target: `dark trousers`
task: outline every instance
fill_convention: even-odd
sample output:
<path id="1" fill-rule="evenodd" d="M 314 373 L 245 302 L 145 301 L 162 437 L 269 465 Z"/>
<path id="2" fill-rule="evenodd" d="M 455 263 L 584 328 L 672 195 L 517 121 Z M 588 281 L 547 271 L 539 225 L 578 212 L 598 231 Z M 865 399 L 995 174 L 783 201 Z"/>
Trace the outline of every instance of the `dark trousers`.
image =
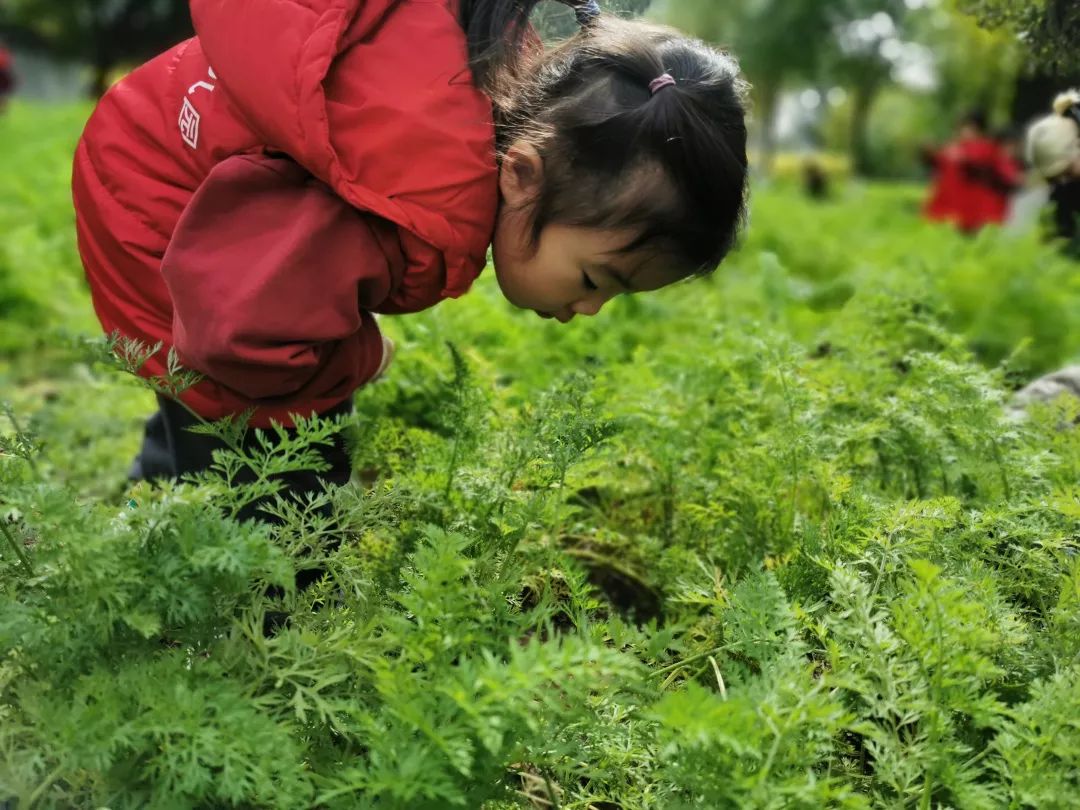
<path id="1" fill-rule="evenodd" d="M 225 444 L 215 437 L 192 433 L 186 429 L 199 421 L 174 400 L 158 395 L 159 410 L 146 423 L 142 447 L 129 472 L 130 480 L 148 480 L 177 479 L 183 475 L 208 469 L 213 462 L 212 451 L 226 448 Z M 278 477 L 285 483 L 281 494 L 287 497 L 299 497 L 331 487 L 345 485 L 350 479 L 352 466 L 343 435 L 337 434 L 333 445 L 321 445 L 316 448 L 331 468 L 319 473 L 309 470 L 290 472 Z M 254 518 L 272 523 L 277 521 L 259 510 L 260 502 L 255 502 L 244 507 L 237 517 L 241 520 Z M 296 581 L 299 588 L 306 587 L 321 577 L 322 570 L 312 569 L 298 572 Z M 351 399 L 320 415 L 331 418 L 353 412 L 353 405 Z M 255 481 L 254 473 L 245 469 L 239 477 L 241 483 Z M 252 430 L 245 438 L 243 445 L 247 449 L 257 446 Z"/>
<path id="2" fill-rule="evenodd" d="M 190 432 L 186 430 L 200 422 L 184 408 L 174 401 L 158 395 L 159 410 L 146 422 L 142 447 L 129 472 L 129 480 L 142 480 L 177 479 L 184 474 L 204 471 L 212 465 L 214 450 L 226 449 L 226 445 L 217 438 Z M 330 469 L 321 473 L 306 470 L 287 473 L 282 476 L 288 492 L 301 494 L 321 489 L 324 482 L 340 486 L 348 482 L 351 475 L 351 463 L 343 438 L 339 435 L 332 446 L 318 446 L 318 451 L 330 465 Z M 352 413 L 353 407 L 351 399 L 320 415 L 329 418 Z M 243 446 L 246 450 L 257 446 L 253 430 L 245 438 Z"/>

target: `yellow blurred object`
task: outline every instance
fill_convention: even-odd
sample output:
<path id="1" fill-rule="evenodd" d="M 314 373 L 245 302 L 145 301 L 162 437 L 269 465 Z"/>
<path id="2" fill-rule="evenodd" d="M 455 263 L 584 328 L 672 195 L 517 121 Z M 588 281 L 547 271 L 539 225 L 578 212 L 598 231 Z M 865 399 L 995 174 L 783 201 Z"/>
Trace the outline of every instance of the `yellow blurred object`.
<path id="1" fill-rule="evenodd" d="M 770 175 L 774 180 L 798 182 L 802 180 L 807 166 L 814 164 L 832 181 L 845 181 L 850 178 L 852 170 L 851 158 L 844 153 L 828 152 L 778 152 L 773 155 Z M 747 154 L 752 167 L 761 166 L 761 156 L 759 152 L 752 151 Z"/>
<path id="2" fill-rule="evenodd" d="M 122 79 L 124 78 L 134 69 L 135 65 L 125 65 L 121 66 L 118 66 L 109 71 L 106 78 L 106 86 L 110 88 Z"/>

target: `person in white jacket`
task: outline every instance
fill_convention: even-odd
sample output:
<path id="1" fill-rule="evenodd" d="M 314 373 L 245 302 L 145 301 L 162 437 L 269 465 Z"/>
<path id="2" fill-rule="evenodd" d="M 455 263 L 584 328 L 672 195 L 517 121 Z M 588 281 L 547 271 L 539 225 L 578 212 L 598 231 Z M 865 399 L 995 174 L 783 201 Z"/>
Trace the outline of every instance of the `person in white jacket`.
<path id="1" fill-rule="evenodd" d="M 1073 242 L 1075 247 L 1080 247 L 1079 225 L 1080 215 L 1080 92 L 1074 90 L 1060 95 L 1054 100 L 1053 113 L 1040 119 L 1030 126 L 1026 135 L 1026 156 L 1029 163 L 1050 185 L 1050 200 L 1055 204 L 1055 216 L 1058 235 Z M 1029 406 L 1037 403 L 1053 401 L 1066 394 L 1080 398 L 1080 365 L 1069 365 L 1036 379 L 1015 394 L 1011 404 L 1011 411 L 1021 419 Z"/>
<path id="2" fill-rule="evenodd" d="M 1074 90 L 1058 95 L 1053 104 L 1054 112 L 1036 121 L 1029 129 L 1027 135 L 1027 153 L 1029 161 L 1044 178 L 1051 182 L 1057 182 L 1080 179 L 1080 91 Z"/>
<path id="3" fill-rule="evenodd" d="M 1036 121 L 1028 130 L 1026 140 L 1027 159 L 1032 166 L 1050 185 L 1049 201 L 1053 204 L 1056 235 L 1067 241 L 1067 252 L 1080 258 L 1080 150 L 1080 91 L 1074 90 L 1059 95 L 1055 100 L 1052 113 Z"/>

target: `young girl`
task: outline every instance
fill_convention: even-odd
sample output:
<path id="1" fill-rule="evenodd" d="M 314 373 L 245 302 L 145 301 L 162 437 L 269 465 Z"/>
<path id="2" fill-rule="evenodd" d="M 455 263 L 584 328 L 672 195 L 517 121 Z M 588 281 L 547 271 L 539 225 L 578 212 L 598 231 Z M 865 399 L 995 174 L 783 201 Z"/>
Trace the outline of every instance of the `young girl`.
<path id="1" fill-rule="evenodd" d="M 499 287 L 512 304 L 565 323 L 578 315 L 595 315 L 614 295 L 652 290 L 715 268 L 731 247 L 743 214 L 747 174 L 743 84 L 733 59 L 666 28 L 600 16 L 594 0 L 576 8 L 584 31 L 562 47 L 544 54 L 527 23 L 537 0 L 338 0 L 191 0 L 196 35 L 138 69 L 103 97 L 77 148 L 73 182 L 79 244 L 97 313 L 106 331 L 175 348 L 184 364 L 206 378 L 181 396 L 183 406 L 161 397 L 132 477 L 174 476 L 209 466 L 214 443 L 184 430 L 198 416 L 211 420 L 254 407 L 253 425 L 291 424 L 291 415 L 349 411 L 354 390 L 383 372 L 391 355 L 371 313 L 411 313 L 466 292 L 485 264 L 490 244 Z M 349 460 L 341 447 L 329 452 L 331 482 L 348 480 Z M 142 367 L 147 376 L 164 373 L 166 348 Z M 316 486 L 313 478 L 288 482 L 295 491 Z"/>

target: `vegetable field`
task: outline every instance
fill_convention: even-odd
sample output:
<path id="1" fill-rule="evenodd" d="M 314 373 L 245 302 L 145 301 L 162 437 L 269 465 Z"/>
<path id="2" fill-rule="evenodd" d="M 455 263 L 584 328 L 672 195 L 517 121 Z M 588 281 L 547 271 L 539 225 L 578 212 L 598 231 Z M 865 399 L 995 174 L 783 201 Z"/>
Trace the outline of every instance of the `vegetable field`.
<path id="1" fill-rule="evenodd" d="M 1080 273 L 1051 247 L 993 232 L 969 240 L 918 221 L 919 187 L 849 185 L 819 204 L 782 185 L 757 187 L 745 244 L 716 274 L 650 296 L 616 299 L 599 317 L 561 326 L 509 308 L 486 273 L 471 294 L 418 316 L 381 320 L 399 353 L 386 379 L 359 392 L 348 433 L 355 460 L 354 483 L 306 509 L 281 504 L 279 527 L 231 520 L 271 473 L 304 463 L 331 426 L 311 422 L 274 454 L 222 457 L 219 470 L 196 482 L 154 488 L 125 482 L 154 394 L 107 358 L 78 265 L 67 184 L 71 152 L 87 110 L 13 106 L 0 121 L 0 396 L 10 406 L 0 424 L 0 801 L 23 808 L 279 808 L 673 810 L 680 808 L 1071 808 L 1080 796 L 1080 460 L 1079 402 L 1065 400 L 1021 414 L 1008 407 L 1012 390 L 1080 355 Z M 313 589 L 295 591 L 295 571 L 319 567 L 328 573 Z M 246 465 L 262 483 L 231 487 L 230 476 Z M 289 624 L 264 635 L 267 613 L 290 613 Z"/>

